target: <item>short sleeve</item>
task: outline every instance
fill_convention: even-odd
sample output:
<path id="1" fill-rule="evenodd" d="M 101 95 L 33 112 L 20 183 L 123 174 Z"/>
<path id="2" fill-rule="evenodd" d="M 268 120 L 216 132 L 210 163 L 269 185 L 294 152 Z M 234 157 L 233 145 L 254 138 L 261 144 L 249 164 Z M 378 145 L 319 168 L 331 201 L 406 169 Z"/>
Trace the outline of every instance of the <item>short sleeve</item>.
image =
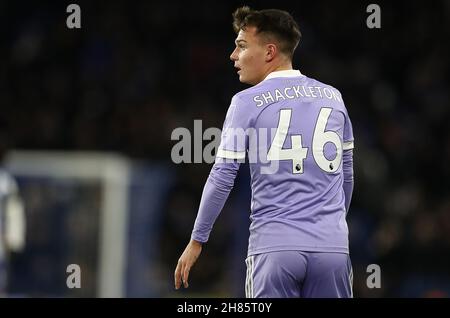
<path id="1" fill-rule="evenodd" d="M 347 112 L 345 112 L 345 120 L 343 136 L 343 150 L 349 150 L 354 148 L 354 141 L 353 130 L 351 121 Z"/>

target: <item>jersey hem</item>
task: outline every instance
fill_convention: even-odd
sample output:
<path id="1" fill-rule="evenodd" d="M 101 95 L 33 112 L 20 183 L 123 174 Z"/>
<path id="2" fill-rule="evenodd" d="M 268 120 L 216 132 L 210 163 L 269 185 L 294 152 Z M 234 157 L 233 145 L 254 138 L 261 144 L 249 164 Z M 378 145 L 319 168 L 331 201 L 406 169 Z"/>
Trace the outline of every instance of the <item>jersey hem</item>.
<path id="1" fill-rule="evenodd" d="M 248 252 L 247 256 L 250 256 L 265 253 L 281 251 L 296 250 L 298 250 L 308 252 L 317 252 L 336 253 L 340 253 L 349 254 L 349 249 L 345 247 L 321 247 L 313 246 L 315 247 L 307 246 L 278 246 L 276 247 L 270 247 L 253 250 Z"/>

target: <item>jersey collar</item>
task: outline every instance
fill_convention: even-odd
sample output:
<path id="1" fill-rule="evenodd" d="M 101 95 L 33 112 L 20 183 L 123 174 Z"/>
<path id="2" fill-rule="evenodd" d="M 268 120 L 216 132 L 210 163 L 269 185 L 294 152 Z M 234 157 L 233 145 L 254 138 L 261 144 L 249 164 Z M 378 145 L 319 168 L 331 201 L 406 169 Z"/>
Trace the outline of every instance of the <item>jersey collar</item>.
<path id="1" fill-rule="evenodd" d="M 284 70 L 282 71 L 277 71 L 269 73 L 264 80 L 267 80 L 272 78 L 283 77 L 295 77 L 302 76 L 301 72 L 298 70 Z"/>

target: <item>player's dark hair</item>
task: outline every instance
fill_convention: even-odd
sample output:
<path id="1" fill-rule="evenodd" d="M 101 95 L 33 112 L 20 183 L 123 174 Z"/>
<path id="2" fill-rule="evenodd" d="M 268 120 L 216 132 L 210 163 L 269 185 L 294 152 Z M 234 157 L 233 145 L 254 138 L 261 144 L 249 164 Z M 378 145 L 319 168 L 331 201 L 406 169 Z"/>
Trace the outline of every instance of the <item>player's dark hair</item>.
<path id="1" fill-rule="evenodd" d="M 286 11 L 274 9 L 258 10 L 254 10 L 245 5 L 235 10 L 233 14 L 233 29 L 237 34 L 241 30 L 245 30 L 246 27 L 256 27 L 257 33 L 266 35 L 270 37 L 274 37 L 278 42 L 280 51 L 290 57 L 291 59 L 302 35 L 301 34 L 298 25 L 291 15 Z"/>

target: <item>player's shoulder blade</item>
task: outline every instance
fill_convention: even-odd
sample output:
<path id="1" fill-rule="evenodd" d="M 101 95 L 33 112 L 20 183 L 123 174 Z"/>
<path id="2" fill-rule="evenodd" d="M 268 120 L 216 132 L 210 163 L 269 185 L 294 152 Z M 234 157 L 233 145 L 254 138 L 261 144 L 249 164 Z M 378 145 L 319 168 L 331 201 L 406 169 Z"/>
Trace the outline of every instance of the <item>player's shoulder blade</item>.
<path id="1" fill-rule="evenodd" d="M 255 95 L 259 94 L 259 92 L 263 91 L 265 86 L 265 82 L 264 81 L 256 85 L 243 90 L 237 93 L 233 96 L 233 99 L 235 99 L 239 102 L 248 102 L 252 100 Z"/>

